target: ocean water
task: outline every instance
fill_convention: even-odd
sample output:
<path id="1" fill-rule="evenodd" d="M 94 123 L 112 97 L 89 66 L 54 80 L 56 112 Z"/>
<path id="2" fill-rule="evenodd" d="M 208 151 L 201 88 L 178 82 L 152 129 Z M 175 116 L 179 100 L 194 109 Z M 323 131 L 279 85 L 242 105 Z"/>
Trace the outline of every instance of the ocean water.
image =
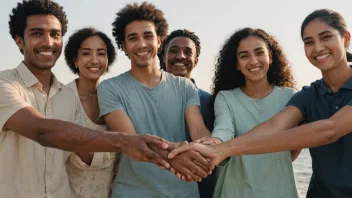
<path id="1" fill-rule="evenodd" d="M 310 154 L 308 149 L 304 149 L 299 156 L 293 163 L 294 174 L 295 176 L 296 185 L 299 195 L 300 198 L 305 198 L 312 172 L 312 167 Z"/>

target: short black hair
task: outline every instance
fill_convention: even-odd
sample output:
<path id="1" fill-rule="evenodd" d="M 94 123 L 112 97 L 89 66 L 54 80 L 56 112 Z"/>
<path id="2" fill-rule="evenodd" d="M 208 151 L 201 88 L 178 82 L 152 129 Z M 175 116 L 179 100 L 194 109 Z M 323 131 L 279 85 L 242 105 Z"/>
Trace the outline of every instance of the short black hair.
<path id="1" fill-rule="evenodd" d="M 159 51 L 158 56 L 160 64 L 160 68 L 164 70 L 166 70 L 166 66 L 163 60 L 163 57 L 166 49 L 171 40 L 172 40 L 177 37 L 186 37 L 190 39 L 194 42 L 196 49 L 196 57 L 199 57 L 201 50 L 201 43 L 199 38 L 195 33 L 190 31 L 186 29 L 179 29 L 170 33 L 163 42 L 162 45 L 160 52 Z"/>
<path id="2" fill-rule="evenodd" d="M 65 12 L 64 11 L 62 6 L 59 6 L 59 4 L 50 0 L 23 0 L 23 2 L 17 4 L 17 7 L 12 9 L 12 14 L 10 14 L 9 27 L 11 36 L 15 40 L 16 35 L 23 38 L 28 16 L 44 14 L 47 15 L 52 15 L 56 17 L 60 21 L 62 28 L 62 37 L 66 33 L 67 29 L 68 20 Z"/>
<path id="3" fill-rule="evenodd" d="M 65 55 L 65 60 L 67 64 L 71 70 L 74 74 L 78 74 L 80 69 L 76 68 L 76 67 L 74 63 L 77 57 L 79 48 L 81 47 L 82 42 L 88 38 L 93 36 L 97 36 L 101 38 L 103 40 L 107 47 L 108 64 L 107 71 L 109 67 L 115 61 L 116 57 L 116 51 L 111 40 L 109 39 L 107 35 L 102 32 L 98 31 L 94 28 L 84 28 L 78 30 L 73 34 L 70 36 L 65 47 L 64 53 Z"/>
<path id="4" fill-rule="evenodd" d="M 158 36 L 163 40 L 167 34 L 168 30 L 168 24 L 164 16 L 163 12 L 155 7 L 155 5 L 145 2 L 141 4 L 135 3 L 127 5 L 118 12 L 115 20 L 112 24 L 113 28 L 113 35 L 115 38 L 118 48 L 118 49 L 122 49 L 122 44 L 125 38 L 125 27 L 132 22 L 137 20 L 141 20 L 150 21 L 154 23 L 156 31 L 157 36 Z"/>

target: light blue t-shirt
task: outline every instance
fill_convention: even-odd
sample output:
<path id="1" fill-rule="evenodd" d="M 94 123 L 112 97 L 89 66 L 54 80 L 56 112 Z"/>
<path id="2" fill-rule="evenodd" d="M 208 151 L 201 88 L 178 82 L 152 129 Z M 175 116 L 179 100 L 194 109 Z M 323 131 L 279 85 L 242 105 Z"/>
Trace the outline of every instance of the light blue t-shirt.
<path id="1" fill-rule="evenodd" d="M 143 85 L 131 76 L 128 71 L 118 76 L 111 78 L 102 82 L 98 88 L 98 97 L 101 117 L 114 111 L 122 110 L 126 112 L 131 120 L 137 134 L 149 134 L 156 135 L 172 142 L 181 142 L 186 140 L 185 129 L 185 112 L 188 107 L 200 105 L 197 89 L 191 81 L 185 78 L 174 76 L 162 71 L 162 78 L 159 84 L 153 88 L 149 88 Z M 198 191 L 196 183 L 188 183 L 179 179 L 169 171 L 162 170 L 154 164 L 142 162 L 137 162 L 128 158 L 124 153 L 119 166 L 118 174 L 113 185 L 112 198 L 153 198 L 157 197 L 184 198 L 190 198 L 199 197 Z"/>

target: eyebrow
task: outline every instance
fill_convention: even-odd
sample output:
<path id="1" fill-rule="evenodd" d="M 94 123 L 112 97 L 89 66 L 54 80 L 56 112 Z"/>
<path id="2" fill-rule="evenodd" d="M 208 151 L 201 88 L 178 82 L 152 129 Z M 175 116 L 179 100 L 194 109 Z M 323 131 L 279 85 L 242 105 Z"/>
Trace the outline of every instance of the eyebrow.
<path id="1" fill-rule="evenodd" d="M 333 33 L 331 31 L 327 30 L 325 31 L 324 31 L 318 34 L 318 36 L 325 35 L 323 34 L 329 33 Z M 313 38 L 311 37 L 306 37 L 302 39 L 304 40 L 303 41 Z"/>
<path id="2" fill-rule="evenodd" d="M 265 49 L 262 47 L 257 47 L 259 48 L 255 48 L 254 51 L 257 51 Z M 241 51 L 237 54 L 239 55 L 250 52 L 248 51 Z"/>
<path id="3" fill-rule="evenodd" d="M 177 45 L 173 45 L 168 48 L 181 48 Z M 191 47 L 187 46 L 183 47 L 189 50 L 193 50 Z"/>
<path id="4" fill-rule="evenodd" d="M 153 32 L 151 31 L 146 31 L 142 33 L 145 35 L 148 34 L 153 34 Z M 135 36 L 138 34 L 136 33 L 132 33 L 126 36 L 129 37 Z"/>
<path id="5" fill-rule="evenodd" d="M 28 31 L 30 32 L 35 31 L 44 31 L 44 29 L 42 28 L 32 28 Z M 51 32 L 61 32 L 61 30 L 57 29 L 50 29 Z"/>
<path id="6" fill-rule="evenodd" d="M 90 48 L 82 48 L 81 51 L 85 50 L 89 50 L 89 51 L 93 49 Z M 96 50 L 101 51 L 107 51 L 103 48 L 99 48 Z"/>

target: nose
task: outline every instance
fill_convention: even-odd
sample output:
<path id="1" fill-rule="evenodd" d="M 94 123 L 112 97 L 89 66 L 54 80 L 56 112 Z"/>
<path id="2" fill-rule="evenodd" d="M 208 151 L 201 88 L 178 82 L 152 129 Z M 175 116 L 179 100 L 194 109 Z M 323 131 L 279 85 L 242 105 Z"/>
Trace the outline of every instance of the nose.
<path id="1" fill-rule="evenodd" d="M 186 57 L 182 50 L 179 50 L 176 55 L 176 58 L 179 59 L 185 59 Z"/>
<path id="2" fill-rule="evenodd" d="M 43 36 L 43 42 L 45 46 L 50 47 L 54 45 L 54 40 L 51 36 L 50 34 L 47 34 Z"/>
<path id="3" fill-rule="evenodd" d="M 93 65 L 94 64 L 98 64 L 99 62 L 98 61 L 97 54 L 93 54 L 92 57 L 91 61 Z"/>
<path id="4" fill-rule="evenodd" d="M 250 57 L 249 63 L 252 65 L 256 65 L 258 63 L 257 56 L 256 58 L 255 54 L 251 54 Z"/>
<path id="5" fill-rule="evenodd" d="M 139 44 L 138 42 L 139 46 L 140 47 L 142 48 L 147 46 L 147 45 L 144 39 L 139 39 Z"/>
<path id="6" fill-rule="evenodd" d="M 325 49 L 324 45 L 320 42 L 318 41 L 314 43 L 314 50 L 315 52 L 319 52 Z"/>

